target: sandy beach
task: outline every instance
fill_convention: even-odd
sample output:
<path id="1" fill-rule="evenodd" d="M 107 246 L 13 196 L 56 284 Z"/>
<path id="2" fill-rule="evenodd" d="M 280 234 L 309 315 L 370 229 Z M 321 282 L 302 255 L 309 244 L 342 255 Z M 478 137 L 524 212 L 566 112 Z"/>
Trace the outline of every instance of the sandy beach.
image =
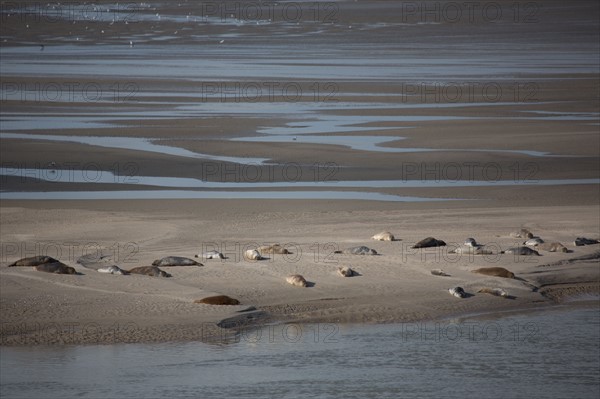
<path id="1" fill-rule="evenodd" d="M 494 25 L 484 18 L 432 21 L 393 2 L 335 2 L 335 20 L 322 21 L 328 14 L 302 21 L 237 21 L 209 19 L 193 1 L 181 7 L 135 8 L 135 24 L 104 17 L 91 21 L 81 16 L 24 24 L 22 12 L 3 10 L 0 227 L 0 345 L 93 344 L 210 340 L 267 323 L 398 323 L 520 310 L 543 309 L 573 298 L 597 301 L 600 290 L 600 245 L 574 246 L 576 237 L 600 239 L 600 154 L 598 78 L 598 8 L 580 0 L 567 10 L 561 2 L 544 1 L 534 24 L 507 13 Z M 228 255 L 225 260 L 203 260 L 203 267 L 164 267 L 173 277 L 104 275 L 77 263 L 79 256 L 107 254 L 125 270 L 168 256 L 190 257 L 212 248 Z M 525 227 L 546 241 L 564 243 L 569 253 L 540 251 L 541 257 L 498 253 L 525 242 L 508 234 Z M 15 260 L 34 255 L 50 255 L 77 269 L 78 275 L 43 274 L 30 267 L 6 267 Z M 256 261 L 242 259 L 244 250 L 277 242 L 293 252 Z M 494 252 L 490 255 L 451 254 L 469 236 Z M 193 301 L 213 295 L 229 295 L 242 303 L 234 306 L 203 305 Z M 515 273 L 516 280 L 471 273 L 482 267 L 503 267 Z M 362 244 L 378 251 L 378 256 L 357 256 L 333 253 Z M 411 245 L 428 236 L 446 241 L 447 246 L 416 250 Z M 285 283 L 290 274 L 302 274 L 311 286 L 302 289 Z M 511 300 L 476 292 L 483 287 L 504 288 Z M 336 273 L 341 266 L 350 266 L 361 275 L 344 279 Z M 370 237 L 387 230 L 399 241 L 377 242 Z M 451 296 L 447 289 L 459 286 L 472 296 L 462 299 Z M 275 93 L 247 94 L 256 88 L 276 87 Z M 432 276 L 431 269 L 443 269 L 449 277 Z M 94 96 L 80 87 L 92 87 L 103 95 Z M 302 95 L 294 96 L 280 89 L 292 87 Z M 119 18 L 134 10 L 119 10 Z"/>

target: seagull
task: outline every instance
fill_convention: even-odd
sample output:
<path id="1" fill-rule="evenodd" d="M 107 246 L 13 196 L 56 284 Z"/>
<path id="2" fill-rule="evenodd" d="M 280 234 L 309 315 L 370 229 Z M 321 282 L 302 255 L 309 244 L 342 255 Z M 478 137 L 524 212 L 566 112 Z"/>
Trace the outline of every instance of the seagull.
<path id="1" fill-rule="evenodd" d="M 219 42 L 221 44 L 223 44 L 225 40 L 224 39 Z"/>
<path id="2" fill-rule="evenodd" d="M 134 42 L 130 40 L 129 42 L 130 48 L 133 48 L 134 46 Z"/>
<path id="3" fill-rule="evenodd" d="M 44 46 L 42 43 L 40 46 L 40 51 L 44 51 Z"/>

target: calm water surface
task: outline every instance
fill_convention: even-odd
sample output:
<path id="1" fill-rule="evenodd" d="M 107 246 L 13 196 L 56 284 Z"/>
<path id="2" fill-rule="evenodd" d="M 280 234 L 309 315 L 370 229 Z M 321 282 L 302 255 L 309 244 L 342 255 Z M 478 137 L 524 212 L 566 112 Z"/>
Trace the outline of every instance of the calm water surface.
<path id="1" fill-rule="evenodd" d="M 0 397 L 5 398 L 125 398 L 199 397 L 204 398 L 286 398 L 307 397 L 330 398 L 414 398 L 433 397 L 456 398 L 472 397 L 541 398 L 597 398 L 600 393 L 600 316 L 597 300 L 595 306 L 571 308 L 502 317 L 384 325 L 288 324 L 244 332 L 231 342 L 199 343 L 134 344 L 21 348 L 1 348 Z"/>

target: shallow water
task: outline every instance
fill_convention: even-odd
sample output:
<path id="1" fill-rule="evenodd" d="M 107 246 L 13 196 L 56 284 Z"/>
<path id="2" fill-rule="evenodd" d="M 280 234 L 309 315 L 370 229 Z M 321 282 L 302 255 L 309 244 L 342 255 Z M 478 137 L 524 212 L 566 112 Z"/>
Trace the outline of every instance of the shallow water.
<path id="1" fill-rule="evenodd" d="M 236 339 L 202 343 L 124 344 L 96 346 L 76 346 L 21 348 L 0 347 L 0 396 L 14 398 L 44 397 L 49 398 L 77 397 L 86 398 L 145 398 L 186 397 L 219 398 L 310 397 L 347 399 L 354 398 L 413 398 L 434 397 L 457 398 L 471 397 L 544 398 L 597 398 L 600 392 L 600 317 L 597 306 L 553 310 L 495 318 L 476 318 L 435 322 L 376 325 L 294 324 L 270 326 L 257 330 L 243 330 Z"/>

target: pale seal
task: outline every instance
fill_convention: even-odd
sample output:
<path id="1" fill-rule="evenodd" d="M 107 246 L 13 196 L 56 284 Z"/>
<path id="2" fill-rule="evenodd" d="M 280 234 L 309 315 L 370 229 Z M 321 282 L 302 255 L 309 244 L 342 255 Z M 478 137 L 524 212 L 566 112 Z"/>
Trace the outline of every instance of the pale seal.
<path id="1" fill-rule="evenodd" d="M 247 260 L 262 260 L 263 258 L 260 253 L 257 250 L 249 249 L 244 252 L 244 258 Z"/>
<path id="2" fill-rule="evenodd" d="M 98 268 L 97 271 L 101 273 L 113 274 L 118 275 L 126 275 L 129 273 L 115 265 L 113 265 L 105 268 Z"/>
<path id="3" fill-rule="evenodd" d="M 213 259 L 225 259 L 225 256 L 221 253 L 215 250 L 211 251 L 208 251 L 201 254 L 199 254 L 195 255 L 196 258 Z"/>
<path id="4" fill-rule="evenodd" d="M 337 270 L 338 274 L 343 277 L 350 277 L 358 275 L 354 270 L 349 267 L 339 267 Z"/>
<path id="5" fill-rule="evenodd" d="M 8 265 L 8 267 L 23 266 L 35 266 L 47 263 L 54 263 L 59 262 L 58 260 L 48 256 L 34 256 L 20 259 Z"/>
<path id="6" fill-rule="evenodd" d="M 461 254 L 482 255 L 489 255 L 493 254 L 493 252 L 489 250 L 483 248 L 479 246 L 474 247 L 472 246 L 462 246 L 448 252 L 450 253 Z"/>
<path id="7" fill-rule="evenodd" d="M 534 237 L 534 236 L 528 229 L 524 228 L 520 229 L 520 230 L 510 233 L 510 237 L 515 238 L 520 238 L 529 239 Z"/>
<path id="8" fill-rule="evenodd" d="M 508 293 L 504 290 L 500 288 L 495 288 L 483 287 L 476 292 L 481 293 L 485 293 L 501 297 L 507 298 L 509 297 Z"/>
<path id="9" fill-rule="evenodd" d="M 445 246 L 446 244 L 444 241 L 436 239 L 432 237 L 428 237 L 418 242 L 414 245 L 413 244 L 412 248 L 421 248 L 434 247 Z"/>
<path id="10" fill-rule="evenodd" d="M 301 275 L 291 275 L 286 278 L 286 282 L 292 285 L 300 287 L 305 287 L 307 286 L 307 282 L 303 276 Z"/>
<path id="11" fill-rule="evenodd" d="M 465 298 L 467 295 L 463 288 L 458 286 L 456 287 L 455 287 L 448 289 L 448 292 L 452 295 L 458 298 Z"/>
<path id="12" fill-rule="evenodd" d="M 156 260 L 151 264 L 154 266 L 160 266 L 164 267 L 175 266 L 202 266 L 204 265 L 192 259 L 183 257 L 173 256 L 168 256 L 170 257 L 165 257 L 161 259 Z"/>
<path id="13" fill-rule="evenodd" d="M 194 303 L 206 304 L 211 305 L 239 305 L 240 301 L 225 295 L 219 295 L 215 296 L 207 297 L 201 299 L 195 300 Z"/>
<path id="14" fill-rule="evenodd" d="M 441 269 L 435 269 L 431 270 L 431 272 L 432 275 L 441 276 L 450 276 L 452 275 L 448 274 Z"/>
<path id="15" fill-rule="evenodd" d="M 570 251 L 562 244 L 558 242 L 554 242 L 550 243 L 546 242 L 546 243 L 539 244 L 536 248 L 537 249 L 546 251 L 551 252 L 561 252 L 566 253 Z"/>
<path id="16" fill-rule="evenodd" d="M 291 254 L 287 249 L 278 244 L 272 244 L 274 245 L 261 246 L 256 249 L 261 253 L 259 254 Z"/>
<path id="17" fill-rule="evenodd" d="M 135 274 L 140 274 L 155 277 L 171 277 L 171 275 L 158 268 L 157 266 L 140 266 L 142 267 L 137 267 L 129 270 L 128 273 Z"/>
<path id="18" fill-rule="evenodd" d="M 478 244 L 474 238 L 467 238 L 464 243 L 463 245 L 467 247 L 470 247 L 477 248 L 481 246 L 482 245 Z"/>
<path id="19" fill-rule="evenodd" d="M 490 267 L 488 268 L 482 268 L 474 270 L 471 271 L 471 272 L 485 275 L 498 277 L 509 278 L 515 278 L 515 277 L 514 273 L 504 268 L 500 267 Z"/>
<path id="20" fill-rule="evenodd" d="M 537 251 L 527 247 L 520 246 L 520 247 L 509 248 L 509 249 L 499 252 L 502 254 L 512 254 L 522 256 L 533 256 L 531 255 L 541 256 Z"/>
<path id="21" fill-rule="evenodd" d="M 577 237 L 574 242 L 575 247 L 576 246 L 579 246 L 592 245 L 600 243 L 600 240 L 596 239 L 591 239 L 583 237 Z"/>
<path id="22" fill-rule="evenodd" d="M 334 251 L 334 253 L 339 254 L 363 255 L 375 255 L 379 254 L 373 249 L 371 249 L 365 246 L 356 246 L 358 247 L 353 247 L 340 251 Z"/>
<path id="23" fill-rule="evenodd" d="M 531 246 L 537 246 L 544 243 L 544 240 L 538 237 L 534 237 L 524 242 L 524 245 Z"/>
<path id="24" fill-rule="evenodd" d="M 396 240 L 393 234 L 389 232 L 383 232 L 376 234 L 370 238 L 374 239 L 372 240 L 385 241 L 396 241 Z"/>
<path id="25" fill-rule="evenodd" d="M 59 274 L 77 274 L 76 270 L 72 267 L 68 266 L 61 262 L 57 261 L 57 262 L 38 264 L 40 265 L 35 266 L 35 270 L 43 272 Z"/>

